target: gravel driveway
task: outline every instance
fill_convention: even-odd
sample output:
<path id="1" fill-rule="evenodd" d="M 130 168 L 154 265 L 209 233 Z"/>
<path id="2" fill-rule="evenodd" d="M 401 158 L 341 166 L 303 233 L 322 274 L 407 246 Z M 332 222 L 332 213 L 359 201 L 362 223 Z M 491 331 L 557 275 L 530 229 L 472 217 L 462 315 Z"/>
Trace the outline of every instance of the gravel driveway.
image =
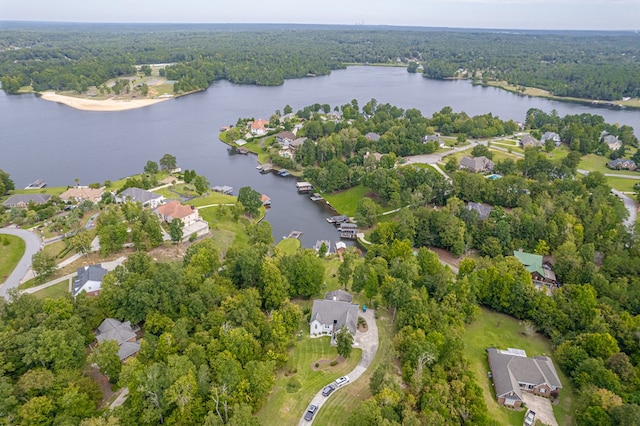
<path id="1" fill-rule="evenodd" d="M 526 392 L 522 392 L 524 402 L 529 409 L 533 410 L 536 414 L 536 419 L 545 424 L 551 426 L 559 426 L 555 418 L 552 407 L 551 402 L 549 399 L 534 395 Z"/>

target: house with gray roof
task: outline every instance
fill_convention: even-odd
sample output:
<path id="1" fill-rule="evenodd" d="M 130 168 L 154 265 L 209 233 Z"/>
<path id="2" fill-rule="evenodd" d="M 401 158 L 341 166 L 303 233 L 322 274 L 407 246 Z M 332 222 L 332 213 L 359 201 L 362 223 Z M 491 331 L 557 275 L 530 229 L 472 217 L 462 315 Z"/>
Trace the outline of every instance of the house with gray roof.
<path id="1" fill-rule="evenodd" d="M 629 170 L 633 171 L 636 170 L 637 166 L 633 160 L 621 158 L 618 158 L 607 163 L 607 167 L 611 169 L 618 170 Z"/>
<path id="2" fill-rule="evenodd" d="M 480 203 L 472 202 L 468 202 L 466 209 L 470 211 L 476 211 L 479 215 L 480 219 L 485 220 L 488 218 L 492 210 L 491 206 Z"/>
<path id="3" fill-rule="evenodd" d="M 11 208 L 24 208 L 28 207 L 29 203 L 38 204 L 43 204 L 47 202 L 51 199 L 51 195 L 41 194 L 17 194 L 10 196 L 7 200 L 2 203 L 4 207 Z"/>
<path id="4" fill-rule="evenodd" d="M 381 136 L 379 134 L 372 132 L 370 132 L 366 134 L 365 137 L 367 140 L 375 142 L 379 140 Z"/>
<path id="5" fill-rule="evenodd" d="M 495 164 L 491 160 L 484 156 L 476 157 L 472 157 L 464 156 L 460 161 L 460 169 L 468 170 L 475 173 L 486 172 L 490 171 L 494 168 Z"/>
<path id="6" fill-rule="evenodd" d="M 314 300 L 311 317 L 310 326 L 310 337 L 320 337 L 326 335 L 330 335 L 334 340 L 336 333 L 345 326 L 351 333 L 355 337 L 357 329 L 357 321 L 359 310 L 359 305 L 345 301 L 337 300 Z"/>
<path id="7" fill-rule="evenodd" d="M 155 208 L 164 203 L 166 199 L 162 195 L 155 193 L 139 188 L 132 187 L 126 189 L 116 196 L 116 203 L 124 203 L 128 201 L 137 202 L 141 203 L 143 207 Z"/>
<path id="8" fill-rule="evenodd" d="M 325 300 L 334 300 L 351 303 L 353 299 L 353 295 L 350 294 L 342 290 L 339 289 L 334 291 L 328 292 L 325 295 Z"/>
<path id="9" fill-rule="evenodd" d="M 77 272 L 77 276 L 73 284 L 73 296 L 74 298 L 79 294 L 84 291 L 90 296 L 97 296 L 101 290 L 101 285 L 104 277 L 108 271 L 101 266 L 101 263 L 96 265 L 91 265 L 78 268 Z"/>
<path id="10" fill-rule="evenodd" d="M 114 340 L 118 343 L 119 347 L 118 355 L 122 361 L 135 354 L 140 350 L 140 343 L 136 340 L 137 336 L 134 330 L 131 326 L 130 322 L 121 322 L 112 318 L 107 318 L 101 323 L 96 332 L 96 340 L 100 343 L 107 340 Z"/>
<path id="11" fill-rule="evenodd" d="M 532 136 L 530 135 L 524 135 L 520 141 L 520 145 L 524 148 L 533 147 L 540 147 L 544 145 L 538 140 Z"/>
<path id="12" fill-rule="evenodd" d="M 621 148 L 622 147 L 622 143 L 618 138 L 617 136 L 609 134 L 607 134 L 602 137 L 602 141 L 607 145 L 610 150 L 615 151 Z"/>
<path id="13" fill-rule="evenodd" d="M 543 146 L 547 140 L 551 140 L 555 143 L 554 144 L 557 148 L 561 143 L 561 139 L 559 135 L 557 133 L 553 132 L 545 132 L 542 136 L 540 142 Z"/>
<path id="14" fill-rule="evenodd" d="M 523 391 L 549 398 L 554 397 L 562 387 L 559 377 L 551 359 L 546 356 L 536 356 L 529 358 L 523 350 L 510 348 L 506 350 L 501 350 L 494 348 L 487 349 L 490 369 L 497 400 L 499 404 L 517 408 L 523 404 Z"/>

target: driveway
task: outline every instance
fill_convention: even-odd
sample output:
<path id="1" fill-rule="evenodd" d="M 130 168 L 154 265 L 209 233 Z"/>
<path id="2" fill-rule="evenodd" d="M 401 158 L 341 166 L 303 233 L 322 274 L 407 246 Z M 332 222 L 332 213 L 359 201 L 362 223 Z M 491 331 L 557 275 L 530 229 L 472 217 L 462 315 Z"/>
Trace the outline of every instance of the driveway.
<path id="1" fill-rule="evenodd" d="M 536 413 L 535 419 L 546 425 L 553 426 L 559 426 L 555 418 L 550 400 L 536 395 L 525 392 L 522 392 L 523 399 L 528 409 L 530 409 Z"/>
<path id="2" fill-rule="evenodd" d="M 357 332 L 355 340 L 354 347 L 362 349 L 362 356 L 360 361 L 356 367 L 346 375 L 350 378 L 350 382 L 337 389 L 328 397 L 322 396 L 322 389 L 317 393 L 307 406 L 311 404 L 317 405 L 319 412 L 326 400 L 339 392 L 343 388 L 359 378 L 366 370 L 373 360 L 377 351 L 379 343 L 378 336 L 378 330 L 373 309 L 367 309 L 367 312 L 360 312 L 359 316 L 364 318 L 367 322 L 368 330 L 363 333 Z M 313 421 L 306 421 L 302 416 L 298 426 L 312 425 Z M 316 416 L 319 414 L 316 412 Z"/>
<path id="3" fill-rule="evenodd" d="M 39 236 L 30 231 L 16 228 L 0 228 L 0 234 L 4 234 L 16 236 L 22 238 L 26 244 L 25 253 L 12 272 L 5 283 L 0 286 L 0 297 L 3 297 L 8 300 L 9 298 L 8 293 L 10 289 L 17 288 L 21 279 L 25 277 L 31 266 L 31 262 L 32 256 L 40 250 L 42 245 L 42 242 Z"/>

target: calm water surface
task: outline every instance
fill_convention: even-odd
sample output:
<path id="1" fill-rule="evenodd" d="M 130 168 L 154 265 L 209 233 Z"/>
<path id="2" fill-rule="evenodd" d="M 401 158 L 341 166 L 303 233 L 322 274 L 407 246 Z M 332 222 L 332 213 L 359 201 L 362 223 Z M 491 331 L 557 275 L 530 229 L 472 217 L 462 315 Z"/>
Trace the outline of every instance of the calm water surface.
<path id="1" fill-rule="evenodd" d="M 356 98 L 362 106 L 371 98 L 405 108 L 418 108 L 426 117 L 446 106 L 474 115 L 490 112 L 502 118 L 524 121 L 527 109 L 535 107 L 548 112 L 555 108 L 560 115 L 586 113 L 603 115 L 607 122 L 627 124 L 640 131 L 640 111 L 599 109 L 588 106 L 519 96 L 498 89 L 473 86 L 468 81 L 433 81 L 399 68 L 373 67 L 350 67 L 327 76 L 286 81 L 282 87 L 239 86 L 225 81 L 215 82 L 208 90 L 145 108 L 120 112 L 96 112 L 80 111 L 58 104 L 41 100 L 33 95 L 9 96 L 0 91 L 0 168 L 10 173 L 17 186 L 22 187 L 37 178 L 43 178 L 50 186 L 73 185 L 75 177 L 85 184 L 119 178 L 140 172 L 148 159 L 158 161 L 164 153 L 176 155 L 180 167 L 191 169 L 207 176 L 212 185 L 231 185 L 237 190 L 243 186 L 249 186 L 271 197 L 273 205 L 267 216 L 273 227 L 276 241 L 294 229 L 304 231 L 302 243 L 309 248 L 319 239 L 335 240 L 338 232 L 323 219 L 332 214 L 322 203 L 315 203 L 295 191 L 294 180 L 258 174 L 255 156 L 230 155 L 227 146 L 217 140 L 218 130 L 223 125 L 234 124 L 239 117 L 268 118 L 277 109 L 282 110 L 287 103 L 297 110 L 312 103 L 329 104 L 334 108 Z"/>

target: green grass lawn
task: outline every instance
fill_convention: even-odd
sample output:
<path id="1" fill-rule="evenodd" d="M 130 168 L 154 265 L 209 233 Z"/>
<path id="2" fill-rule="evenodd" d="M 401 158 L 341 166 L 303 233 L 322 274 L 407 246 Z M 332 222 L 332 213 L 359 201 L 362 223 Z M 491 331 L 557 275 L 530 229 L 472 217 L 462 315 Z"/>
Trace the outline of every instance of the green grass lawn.
<path id="1" fill-rule="evenodd" d="M 323 406 L 313 424 L 322 425 L 340 425 L 345 424 L 352 412 L 354 412 L 361 403 L 371 397 L 369 386 L 370 378 L 379 365 L 385 365 L 389 374 L 398 374 L 393 363 L 394 359 L 392 347 L 393 325 L 389 314 L 380 310 L 378 312 L 379 318 L 377 321 L 379 337 L 379 348 L 374 359 L 368 369 L 357 381 L 353 382 L 330 397 L 328 401 Z"/>
<path id="2" fill-rule="evenodd" d="M 25 241 L 15 235 L 0 235 L 0 283 L 4 283 L 24 254 L 26 247 Z M 4 242 L 8 242 L 7 246 Z"/>
<path id="3" fill-rule="evenodd" d="M 210 207 L 199 209 L 199 213 L 202 218 L 209 223 L 214 239 L 221 244 L 220 248 L 223 253 L 231 246 L 247 247 L 249 244 L 249 238 L 246 231 L 247 226 L 251 223 L 249 219 L 242 217 L 236 222 L 226 218 L 219 218 L 216 214 L 216 210 L 223 207 Z"/>
<path id="4" fill-rule="evenodd" d="M 551 356 L 551 345 L 548 339 L 540 335 L 529 337 L 522 334 L 522 327 L 517 319 L 482 308 L 481 314 L 475 322 L 469 325 L 463 338 L 466 349 L 467 357 L 480 385 L 483 390 L 490 417 L 499 425 L 514 425 L 523 423 L 525 411 L 512 410 L 499 406 L 496 401 L 494 391 L 487 374 L 489 370 L 486 349 L 490 347 L 495 347 L 499 349 L 516 348 L 525 350 L 528 356 L 543 355 Z M 553 406 L 556 419 L 560 425 L 573 425 L 572 410 L 572 405 L 574 398 L 573 385 L 560 369 L 556 366 L 563 388 L 560 392 L 560 403 Z"/>
<path id="5" fill-rule="evenodd" d="M 45 187 L 40 189 L 16 189 L 11 192 L 13 194 L 36 194 L 59 195 L 66 191 L 67 191 L 68 187 Z"/>
<path id="6" fill-rule="evenodd" d="M 640 175 L 636 172 L 625 170 L 615 170 L 609 169 L 605 164 L 610 161 L 607 157 L 600 156 L 595 154 L 589 154 L 584 156 L 583 156 L 577 168 L 592 171 L 598 171 L 604 174 L 612 174 L 637 175 L 640 180 Z"/>
<path id="7" fill-rule="evenodd" d="M 351 217 L 355 215 L 356 208 L 359 200 L 363 198 L 370 190 L 361 184 L 352 188 L 332 194 L 323 194 L 323 196 L 331 205 L 336 210 L 341 214 L 346 215 Z"/>
<path id="8" fill-rule="evenodd" d="M 328 336 L 310 339 L 306 323 L 300 326 L 305 326 L 302 340 L 297 342 L 295 348 L 290 351 L 290 369 L 297 372 L 292 375 L 287 376 L 281 371 L 276 376 L 276 382 L 266 402 L 256 415 L 262 425 L 296 425 L 304 413 L 313 396 L 327 384 L 354 369 L 361 357 L 361 349 L 354 349 L 350 358 L 332 367 L 328 363 L 337 358 L 336 348 L 330 345 Z M 294 393 L 287 392 L 287 384 L 294 378 L 303 386 Z M 315 363 L 323 361 L 319 368 L 315 368 Z M 334 397 L 335 399 L 344 390 L 340 390 Z"/>
<path id="9" fill-rule="evenodd" d="M 619 177 L 615 177 L 607 176 L 606 180 L 609 186 L 620 191 L 627 192 L 636 192 L 636 189 L 634 189 L 634 185 L 640 182 L 640 175 L 638 180 L 634 179 L 630 179 Z"/>
<path id="10" fill-rule="evenodd" d="M 237 197 L 211 191 L 201 196 L 198 196 L 192 184 L 178 184 L 173 186 L 156 190 L 155 192 L 163 196 L 167 199 L 179 199 L 181 194 L 188 197 L 192 196 L 196 197 L 184 203 L 186 204 L 192 204 L 198 207 L 213 204 L 235 204 L 237 200 Z"/>
<path id="11" fill-rule="evenodd" d="M 49 287 L 32 294 L 36 297 L 42 299 L 50 298 L 53 299 L 63 297 L 68 293 L 69 289 L 69 284 L 68 280 L 62 282 Z"/>
<path id="12" fill-rule="evenodd" d="M 300 240 L 293 238 L 285 238 L 278 242 L 276 246 L 276 250 L 280 253 L 284 255 L 291 255 L 295 253 L 301 246 Z"/>

